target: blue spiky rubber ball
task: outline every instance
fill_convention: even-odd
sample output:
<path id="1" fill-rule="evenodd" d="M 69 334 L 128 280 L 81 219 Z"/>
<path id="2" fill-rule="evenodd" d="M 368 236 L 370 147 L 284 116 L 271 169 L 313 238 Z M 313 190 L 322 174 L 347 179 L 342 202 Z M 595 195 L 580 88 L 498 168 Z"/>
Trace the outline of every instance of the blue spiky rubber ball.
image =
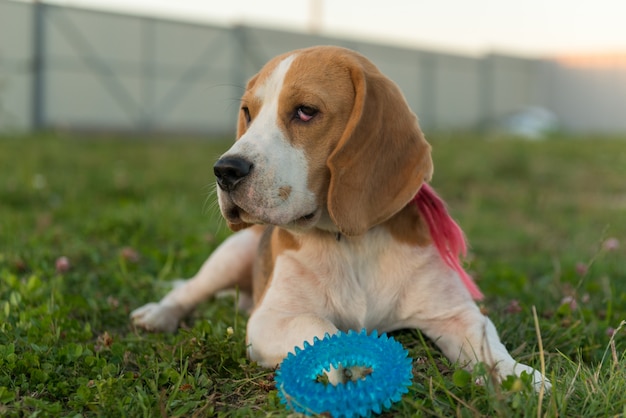
<path id="1" fill-rule="evenodd" d="M 282 362 L 275 375 L 276 386 L 281 402 L 289 409 L 309 415 L 316 414 L 328 414 L 334 418 L 345 417 L 368 417 L 373 412 L 378 414 L 400 400 L 403 394 L 407 393 L 412 380 L 412 360 L 401 344 L 384 334 L 380 335 L 374 330 L 369 336 L 363 329 L 360 333 L 353 331 L 346 333 L 340 331 L 332 336 L 328 334 L 321 340 L 316 337 L 312 345 L 305 341 L 303 350 L 297 347 Z M 332 367 L 336 369 L 365 368 L 371 371 L 364 377 L 335 385 L 322 383 L 317 379 Z"/>

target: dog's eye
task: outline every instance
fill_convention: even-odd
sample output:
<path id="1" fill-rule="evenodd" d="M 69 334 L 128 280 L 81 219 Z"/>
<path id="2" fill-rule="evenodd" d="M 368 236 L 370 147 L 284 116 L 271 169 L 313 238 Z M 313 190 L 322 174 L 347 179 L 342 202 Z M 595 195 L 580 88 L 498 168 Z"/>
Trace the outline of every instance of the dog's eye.
<path id="1" fill-rule="evenodd" d="M 318 112 L 318 110 L 312 107 L 303 105 L 296 109 L 296 116 L 300 121 L 307 122 L 311 120 Z"/>
<path id="2" fill-rule="evenodd" d="M 242 111 L 245 119 L 247 123 L 250 123 L 251 119 L 250 113 L 248 107 L 245 106 L 241 108 Z"/>

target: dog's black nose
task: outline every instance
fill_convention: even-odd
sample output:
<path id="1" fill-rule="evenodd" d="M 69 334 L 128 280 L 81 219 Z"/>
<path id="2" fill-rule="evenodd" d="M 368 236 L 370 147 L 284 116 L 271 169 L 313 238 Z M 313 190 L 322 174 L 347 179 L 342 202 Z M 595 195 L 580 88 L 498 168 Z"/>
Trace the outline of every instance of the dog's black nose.
<path id="1" fill-rule="evenodd" d="M 217 182 L 220 188 L 226 191 L 232 191 L 240 181 L 246 177 L 250 172 L 252 170 L 253 164 L 241 157 L 223 157 L 216 162 L 214 166 L 214 173 L 217 179 Z"/>

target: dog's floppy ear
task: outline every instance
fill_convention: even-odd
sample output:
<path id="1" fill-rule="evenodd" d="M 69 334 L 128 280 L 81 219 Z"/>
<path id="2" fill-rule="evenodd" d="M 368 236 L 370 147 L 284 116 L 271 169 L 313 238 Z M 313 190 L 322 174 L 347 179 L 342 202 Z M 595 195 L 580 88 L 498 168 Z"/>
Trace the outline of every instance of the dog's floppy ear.
<path id="1" fill-rule="evenodd" d="M 350 68 L 351 76 L 355 91 L 355 99 L 353 109 L 341 139 L 330 155 L 327 163 L 331 174 L 328 196 L 328 212 L 341 233 L 351 236 L 362 234 L 372 227 L 388 219 L 403 208 L 416 194 L 424 181 L 429 181 L 433 171 L 430 149 L 418 125 L 417 117 L 410 109 L 397 85 L 386 78 L 372 63 L 357 55 Z"/>

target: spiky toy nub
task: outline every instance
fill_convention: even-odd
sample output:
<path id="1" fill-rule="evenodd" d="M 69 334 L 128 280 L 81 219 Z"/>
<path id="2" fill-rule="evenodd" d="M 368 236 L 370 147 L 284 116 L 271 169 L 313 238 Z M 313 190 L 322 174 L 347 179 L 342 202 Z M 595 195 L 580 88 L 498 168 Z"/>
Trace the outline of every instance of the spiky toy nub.
<path id="1" fill-rule="evenodd" d="M 276 386 L 281 402 L 297 412 L 308 414 L 318 414 L 327 413 L 334 418 L 343 417 L 368 417 L 372 412 L 379 413 L 401 399 L 403 394 L 408 392 L 412 377 L 412 361 L 401 344 L 384 334 L 380 336 L 374 330 L 369 336 L 364 329 L 359 333 L 352 330 L 346 333 L 340 331 L 332 336 L 328 334 L 321 340 L 315 337 L 313 345 L 305 342 L 303 349 L 295 347 L 295 354 L 291 353 L 284 359 L 275 375 Z M 336 369 L 341 368 L 364 367 L 372 370 L 365 378 L 335 385 L 318 382 L 318 377 L 330 371 L 331 367 Z"/>

